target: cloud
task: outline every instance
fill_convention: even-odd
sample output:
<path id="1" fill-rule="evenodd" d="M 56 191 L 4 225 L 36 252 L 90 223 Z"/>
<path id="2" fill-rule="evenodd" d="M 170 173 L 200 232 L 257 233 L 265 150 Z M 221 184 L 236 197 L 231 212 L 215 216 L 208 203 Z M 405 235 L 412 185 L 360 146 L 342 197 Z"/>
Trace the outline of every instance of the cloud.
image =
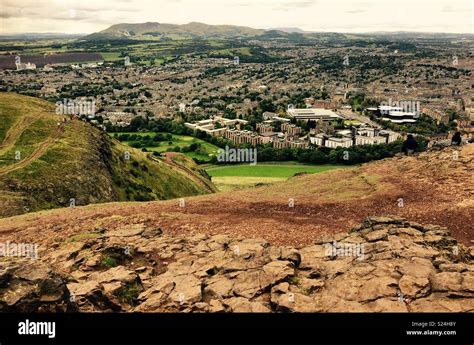
<path id="1" fill-rule="evenodd" d="M 315 0 L 314 1 L 310 0 L 298 0 L 294 1 L 287 1 L 280 4 L 281 7 L 288 8 L 303 8 L 312 7 L 318 4 L 319 1 Z"/>
<path id="2" fill-rule="evenodd" d="M 363 9 L 352 9 L 351 10 L 347 10 L 344 12 L 348 13 L 353 14 L 365 13 L 367 11 Z"/>

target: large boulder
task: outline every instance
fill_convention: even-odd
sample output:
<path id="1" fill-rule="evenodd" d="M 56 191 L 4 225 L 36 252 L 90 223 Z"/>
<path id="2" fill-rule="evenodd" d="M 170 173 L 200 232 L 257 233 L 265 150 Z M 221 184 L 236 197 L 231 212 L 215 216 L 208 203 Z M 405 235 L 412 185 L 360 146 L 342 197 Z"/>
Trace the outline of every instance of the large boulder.
<path id="1" fill-rule="evenodd" d="M 74 307 L 69 300 L 69 293 L 66 287 L 66 280 L 48 266 L 43 263 L 36 260 L 28 259 L 20 259 L 13 262 L 5 260 L 0 261 L 0 312 L 58 312 L 73 311 Z"/>

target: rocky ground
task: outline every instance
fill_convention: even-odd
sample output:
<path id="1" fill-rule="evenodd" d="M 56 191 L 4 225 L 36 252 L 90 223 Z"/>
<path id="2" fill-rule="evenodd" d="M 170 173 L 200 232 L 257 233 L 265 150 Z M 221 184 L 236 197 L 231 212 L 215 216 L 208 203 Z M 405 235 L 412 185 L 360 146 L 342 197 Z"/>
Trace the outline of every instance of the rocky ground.
<path id="1" fill-rule="evenodd" d="M 0 311 L 21 311 L 180 312 L 461 312 L 474 312 L 474 248 L 456 242 L 445 227 L 422 225 L 396 217 L 371 217 L 349 232 L 333 234 L 298 249 L 292 247 L 271 245 L 266 240 L 233 238 L 223 234 L 218 235 L 196 234 L 192 236 L 177 236 L 145 223 L 96 229 L 89 233 L 49 242 L 38 259 L 5 257 L 0 258 Z"/>

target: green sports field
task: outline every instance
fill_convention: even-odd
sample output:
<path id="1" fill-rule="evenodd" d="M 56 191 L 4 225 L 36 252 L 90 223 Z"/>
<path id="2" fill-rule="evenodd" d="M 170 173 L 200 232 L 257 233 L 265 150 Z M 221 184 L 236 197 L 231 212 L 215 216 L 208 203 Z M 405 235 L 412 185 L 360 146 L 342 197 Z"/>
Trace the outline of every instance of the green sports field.
<path id="1" fill-rule="evenodd" d="M 283 181 L 299 173 L 310 173 L 308 174 L 318 173 L 342 167 L 337 165 L 306 165 L 295 162 L 273 163 L 266 162 L 252 166 L 248 164 L 214 166 L 209 166 L 205 169 L 212 178 L 213 183 L 222 191 L 238 189 L 250 187 L 260 184 L 268 184 Z"/>

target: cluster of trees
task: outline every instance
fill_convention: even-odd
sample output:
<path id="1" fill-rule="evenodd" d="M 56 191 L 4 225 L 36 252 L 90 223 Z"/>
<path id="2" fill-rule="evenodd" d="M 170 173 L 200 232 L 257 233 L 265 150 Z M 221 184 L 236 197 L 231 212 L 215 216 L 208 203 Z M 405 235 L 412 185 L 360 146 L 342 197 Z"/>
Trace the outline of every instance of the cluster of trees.
<path id="1" fill-rule="evenodd" d="M 291 148 L 277 149 L 272 147 L 271 144 L 262 145 L 257 148 L 257 157 L 259 162 L 272 161 L 297 161 L 302 163 L 317 164 L 342 164 L 349 165 L 365 163 L 371 161 L 391 157 L 400 152 L 403 144 L 402 140 L 397 141 L 389 144 L 355 146 L 348 148 L 338 148 L 334 149 L 323 147 L 311 147 L 307 149 L 298 148 Z M 427 145 L 427 140 L 421 136 L 417 138 L 419 151 L 425 150 Z M 213 158 L 215 164 L 217 160 Z"/>
<path id="2" fill-rule="evenodd" d="M 164 132 L 176 134 L 181 135 L 191 135 L 193 131 L 184 126 L 184 123 L 171 120 L 171 119 L 160 118 L 156 119 L 150 119 L 147 117 L 137 116 L 132 119 L 130 124 L 124 127 L 118 126 L 114 126 L 110 124 L 107 127 L 107 131 L 112 132 L 138 132 L 149 131 L 158 133 L 159 132 Z"/>
<path id="3" fill-rule="evenodd" d="M 343 76 L 345 68 L 354 72 L 364 80 L 370 71 L 381 71 L 386 75 L 395 74 L 403 68 L 403 64 L 399 63 L 395 57 L 391 56 L 387 56 L 375 55 L 371 56 L 363 55 L 353 55 L 349 57 L 349 61 L 339 54 L 333 54 L 326 56 L 318 56 L 312 59 L 314 64 L 318 65 L 318 70 L 329 74 L 333 76 Z M 344 64 L 345 60 L 348 63 Z"/>
<path id="4" fill-rule="evenodd" d="M 125 141 L 129 142 L 129 145 L 135 148 L 139 148 L 154 147 L 159 146 L 160 142 L 168 141 L 171 145 L 172 135 L 167 133 L 163 134 L 158 132 L 155 136 L 146 135 L 130 134 L 124 133 L 122 134 L 115 134 L 115 138 L 121 141 Z"/>
<path id="5" fill-rule="evenodd" d="M 207 153 L 200 143 L 193 143 L 189 145 L 182 147 L 176 146 L 169 150 L 172 152 L 183 152 L 181 153 L 194 152 L 203 154 L 207 154 Z"/>
<path id="6" fill-rule="evenodd" d="M 125 133 L 119 134 L 115 133 L 114 137 L 121 141 L 147 141 L 151 140 L 156 141 L 169 141 L 172 139 L 172 135 L 168 133 L 157 133 L 155 136 L 145 135 L 144 136 L 136 134 L 131 134 Z"/>
<path id="7" fill-rule="evenodd" d="M 266 49 L 259 47 L 249 47 L 249 54 L 243 54 L 236 50 L 231 49 L 227 52 L 217 51 L 209 53 L 209 58 L 217 58 L 232 59 L 236 56 L 239 56 L 239 62 L 246 63 L 271 63 L 276 62 L 281 60 L 285 60 L 285 58 L 277 56 L 272 56 L 266 53 Z M 238 46 L 234 47 L 238 49 Z M 245 45 L 241 47 L 246 47 Z"/>
<path id="8" fill-rule="evenodd" d="M 353 93 L 349 92 L 348 97 L 348 102 L 351 106 L 353 111 L 357 111 L 361 112 L 364 109 L 368 107 L 373 107 L 378 106 L 378 101 L 368 98 L 367 98 L 365 94 L 360 92 Z"/>

